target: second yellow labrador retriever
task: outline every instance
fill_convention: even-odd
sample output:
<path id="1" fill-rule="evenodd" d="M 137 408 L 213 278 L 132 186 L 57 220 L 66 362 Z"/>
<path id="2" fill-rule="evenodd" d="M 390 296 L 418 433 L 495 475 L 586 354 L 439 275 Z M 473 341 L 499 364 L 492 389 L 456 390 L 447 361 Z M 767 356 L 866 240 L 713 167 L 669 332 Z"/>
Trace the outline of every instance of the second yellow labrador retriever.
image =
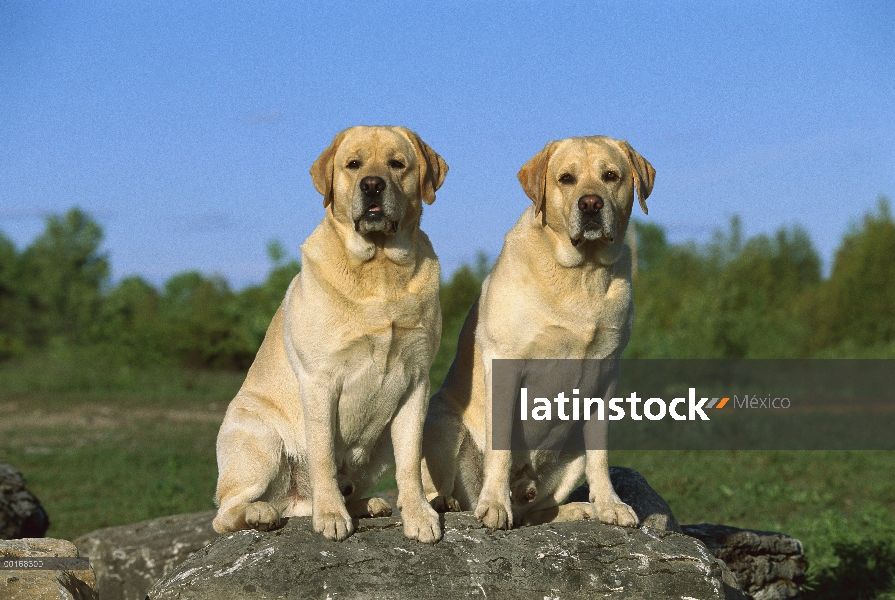
<path id="1" fill-rule="evenodd" d="M 492 360 L 497 359 L 604 359 L 615 365 L 630 337 L 633 320 L 631 252 L 624 239 L 636 192 L 643 212 L 654 181 L 655 169 L 626 142 L 605 137 L 579 137 L 550 143 L 522 167 L 517 177 L 533 203 L 506 236 L 502 250 L 462 328 L 456 357 L 440 391 L 432 397 L 424 434 L 423 476 L 428 498 L 438 510 L 474 510 L 479 520 L 492 529 L 510 528 L 515 524 L 593 518 L 630 527 L 638 524 L 635 512 L 618 498 L 610 482 L 606 447 L 577 452 L 546 450 L 492 450 Z M 560 505 L 585 475 L 590 487 L 590 501 Z M 587 428 L 605 442 L 608 431 L 607 421 L 590 420 Z M 600 386 L 611 395 L 617 384 L 617 368 Z"/>
<path id="2" fill-rule="evenodd" d="M 392 509 L 382 499 L 362 497 L 394 460 L 405 535 L 432 544 L 442 537 L 438 515 L 424 498 L 420 470 L 422 430 L 428 401 L 430 367 L 440 341 L 439 264 L 428 237 L 419 228 L 423 202 L 432 203 L 448 169 L 443 159 L 411 131 L 400 127 L 354 127 L 339 134 L 313 165 L 311 173 L 315 187 L 323 195 L 326 216 L 302 246 L 302 269 L 292 282 L 270 326 L 243 385 L 229 406 L 216 442 L 219 471 L 216 500 L 220 509 L 212 525 L 218 533 L 250 528 L 265 530 L 277 527 L 285 516 L 312 516 L 314 530 L 333 540 L 344 540 L 354 529 L 352 517 L 389 515 Z"/>

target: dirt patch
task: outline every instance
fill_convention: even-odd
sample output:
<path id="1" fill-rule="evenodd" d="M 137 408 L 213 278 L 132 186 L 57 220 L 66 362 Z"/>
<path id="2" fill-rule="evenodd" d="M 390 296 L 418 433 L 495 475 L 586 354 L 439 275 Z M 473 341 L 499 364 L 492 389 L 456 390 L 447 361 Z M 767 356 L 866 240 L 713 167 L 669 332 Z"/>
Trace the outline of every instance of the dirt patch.
<path id="1" fill-rule="evenodd" d="M 98 443 L 124 445 L 145 443 L 160 431 L 179 432 L 181 437 L 205 436 L 209 430 L 216 430 L 225 415 L 225 405 L 213 404 L 184 408 L 123 407 L 105 404 L 83 404 L 63 409 L 39 407 L 20 401 L 0 403 L 0 448 L 17 449 L 30 454 L 49 454 L 59 451 L 69 451 Z"/>
<path id="2" fill-rule="evenodd" d="M 83 405 L 64 410 L 47 410 L 39 408 L 32 408 L 16 402 L 0 403 L 0 432 L 10 432 L 26 428 L 66 428 L 89 429 L 109 429 L 145 421 L 179 423 L 221 423 L 225 412 L 225 407 L 218 404 L 213 404 L 204 409 L 199 408 L 185 409 L 122 408 L 111 405 Z"/>

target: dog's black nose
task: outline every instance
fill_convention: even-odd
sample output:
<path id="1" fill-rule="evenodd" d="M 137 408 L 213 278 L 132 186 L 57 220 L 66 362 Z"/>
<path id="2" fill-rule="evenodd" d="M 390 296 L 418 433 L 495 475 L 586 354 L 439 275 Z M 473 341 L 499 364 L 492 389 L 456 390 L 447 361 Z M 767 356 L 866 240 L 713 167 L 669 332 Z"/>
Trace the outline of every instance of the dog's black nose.
<path id="1" fill-rule="evenodd" d="M 597 195 L 585 195 L 580 198 L 578 202 L 578 209 L 585 213 L 593 213 L 603 208 L 604 203 L 603 199 Z"/>
<path id="2" fill-rule="evenodd" d="M 340 491 L 343 496 L 346 497 L 350 496 L 354 492 L 354 488 L 352 483 L 345 483 Z"/>
<path id="3" fill-rule="evenodd" d="M 360 189 L 368 198 L 377 198 L 381 192 L 385 190 L 386 186 L 386 182 L 382 178 L 374 176 L 367 176 L 362 179 L 360 183 Z"/>

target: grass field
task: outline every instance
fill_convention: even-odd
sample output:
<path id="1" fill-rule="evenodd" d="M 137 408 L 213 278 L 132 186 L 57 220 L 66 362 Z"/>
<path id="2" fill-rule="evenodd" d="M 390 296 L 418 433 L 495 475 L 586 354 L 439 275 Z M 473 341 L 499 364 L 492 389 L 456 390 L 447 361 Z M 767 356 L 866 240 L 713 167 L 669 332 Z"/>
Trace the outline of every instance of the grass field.
<path id="1" fill-rule="evenodd" d="M 71 539 L 94 529 L 177 513 L 212 509 L 216 473 L 214 442 L 225 408 L 243 380 L 240 374 L 194 372 L 160 367 L 141 370 L 110 366 L 102 371 L 72 366 L 91 357 L 66 357 L 64 361 L 52 358 L 0 364 L 0 460 L 11 463 L 26 475 L 29 489 L 38 496 L 52 519 L 48 536 Z M 666 500 L 682 523 L 708 522 L 784 532 L 801 539 L 805 545 L 813 599 L 852 598 L 895 599 L 895 453 L 880 451 L 616 451 L 610 463 L 636 468 Z M 381 488 L 394 486 L 393 479 L 381 482 Z"/>

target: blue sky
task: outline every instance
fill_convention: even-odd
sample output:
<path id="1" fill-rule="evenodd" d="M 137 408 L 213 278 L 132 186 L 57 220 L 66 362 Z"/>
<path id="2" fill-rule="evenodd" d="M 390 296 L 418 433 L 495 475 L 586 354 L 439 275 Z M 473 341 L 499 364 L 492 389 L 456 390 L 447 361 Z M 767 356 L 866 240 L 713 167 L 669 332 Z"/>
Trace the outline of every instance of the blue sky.
<path id="1" fill-rule="evenodd" d="M 42 230 L 45 215 L 80 205 L 103 225 L 115 279 L 138 273 L 156 284 L 186 268 L 222 274 L 236 287 L 262 280 L 269 269 L 266 242 L 279 238 L 293 255 L 324 214 L 321 198 L 314 189 L 307 169 L 338 131 L 355 124 L 399 124 L 415 130 L 450 164 L 449 175 L 423 220 L 447 275 L 482 249 L 495 258 L 505 234 L 529 202 L 514 177 L 520 166 L 551 139 L 598 134 L 627 139 L 658 170 L 647 221 L 664 226 L 672 240 L 706 240 L 738 213 L 748 236 L 798 224 L 807 230 L 827 265 L 847 228 L 874 208 L 881 193 L 895 199 L 895 5 L 891 2 L 559 2 L 265 3 L 36 2 L 0 0 L 0 229 L 22 248 Z"/>

